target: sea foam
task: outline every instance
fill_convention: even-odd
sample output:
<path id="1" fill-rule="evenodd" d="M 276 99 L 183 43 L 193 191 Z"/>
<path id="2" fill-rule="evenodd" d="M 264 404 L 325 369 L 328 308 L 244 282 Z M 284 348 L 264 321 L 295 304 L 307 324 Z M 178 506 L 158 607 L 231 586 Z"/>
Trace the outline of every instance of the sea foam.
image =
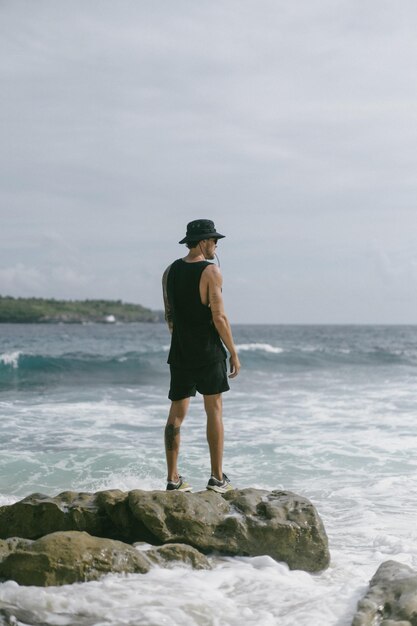
<path id="1" fill-rule="evenodd" d="M 281 353 L 284 351 L 282 348 L 273 346 L 268 343 L 246 343 L 242 344 L 236 344 L 237 351 L 258 351 L 277 354 Z"/>
<path id="2" fill-rule="evenodd" d="M 19 365 L 19 359 L 22 353 L 22 352 L 18 351 L 14 351 L 7 353 L 7 352 L 0 355 L 0 363 L 6 366 L 10 366 L 14 369 L 17 369 Z"/>

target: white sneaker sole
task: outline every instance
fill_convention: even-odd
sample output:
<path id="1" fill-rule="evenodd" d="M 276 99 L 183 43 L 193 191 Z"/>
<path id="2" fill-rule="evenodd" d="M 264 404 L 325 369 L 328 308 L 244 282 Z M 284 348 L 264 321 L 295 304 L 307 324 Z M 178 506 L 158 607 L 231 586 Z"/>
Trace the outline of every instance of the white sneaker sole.
<path id="1" fill-rule="evenodd" d="M 233 490 L 233 487 L 230 485 L 226 487 L 222 487 L 207 485 L 206 488 L 208 490 L 212 490 L 218 493 L 222 494 L 227 492 Z"/>

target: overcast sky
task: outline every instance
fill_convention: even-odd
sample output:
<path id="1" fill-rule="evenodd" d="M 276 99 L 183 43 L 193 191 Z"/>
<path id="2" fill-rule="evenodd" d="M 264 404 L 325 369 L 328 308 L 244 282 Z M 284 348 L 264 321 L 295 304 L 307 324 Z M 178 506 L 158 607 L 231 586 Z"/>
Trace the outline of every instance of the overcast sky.
<path id="1" fill-rule="evenodd" d="M 66 298 L 110 298 L 162 309 L 160 277 L 167 264 L 185 253 L 178 242 L 184 235 L 188 220 L 210 217 L 226 238 L 217 247 L 224 277 L 224 295 L 230 322 L 305 323 L 417 323 L 417 2 L 410 0 L 121 0 L 0 0 L 0 218 L 0 295 Z"/>

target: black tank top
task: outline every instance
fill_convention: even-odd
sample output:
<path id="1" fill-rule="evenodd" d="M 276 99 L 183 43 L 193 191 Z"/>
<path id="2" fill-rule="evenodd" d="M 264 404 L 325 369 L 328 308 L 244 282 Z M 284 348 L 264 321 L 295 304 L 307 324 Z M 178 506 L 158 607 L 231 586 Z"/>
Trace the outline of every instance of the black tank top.
<path id="1" fill-rule="evenodd" d="M 184 368 L 191 368 L 202 367 L 209 363 L 224 360 L 227 355 L 213 322 L 210 308 L 202 304 L 200 294 L 200 280 L 202 272 L 210 263 L 205 261 L 190 263 L 178 259 L 170 267 L 167 280 L 167 293 L 173 319 L 173 331 L 168 359 L 169 364 Z"/>

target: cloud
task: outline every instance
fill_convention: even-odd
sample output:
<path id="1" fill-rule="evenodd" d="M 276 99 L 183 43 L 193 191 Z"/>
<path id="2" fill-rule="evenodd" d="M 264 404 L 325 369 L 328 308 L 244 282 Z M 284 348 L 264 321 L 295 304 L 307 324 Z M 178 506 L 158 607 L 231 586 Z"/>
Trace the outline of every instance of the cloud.
<path id="1" fill-rule="evenodd" d="M 85 286 L 93 284 L 93 275 L 84 275 L 70 267 L 62 266 L 52 266 L 47 269 L 41 269 L 34 267 L 29 267 L 21 263 L 11 267 L 0 268 L 0 295 L 23 296 L 28 296 L 63 297 L 74 290 L 76 292 L 82 290 Z"/>
<path id="2" fill-rule="evenodd" d="M 43 290 L 47 284 L 43 275 L 36 269 L 19 263 L 13 267 L 0 268 L 0 291 L 2 295 L 12 295 L 16 294 L 21 295 L 25 295 L 29 293 L 36 293 Z"/>
<path id="3" fill-rule="evenodd" d="M 395 265 L 396 251 L 409 242 L 416 226 L 417 168 L 417 84 L 413 77 L 417 47 L 413 26 L 417 17 L 417 4 L 408 0 L 395 5 L 385 0 L 340 0 L 303 0 L 293 3 L 278 0 L 214 2 L 210 0 L 142 3 L 131 0 L 100 0 L 63 2 L 19 0 L 0 4 L 0 75 L 4 94 L 0 102 L 3 141 L 0 150 L 0 260 L 5 284 L 73 297 L 101 294 L 159 306 L 159 274 L 180 250 L 177 245 L 190 219 L 210 216 L 228 236 L 222 252 L 233 295 L 231 306 L 254 320 L 266 311 L 280 312 L 286 276 L 293 293 L 302 293 L 308 286 L 326 282 L 326 292 L 354 294 L 355 300 L 339 297 L 331 312 L 337 319 L 348 316 L 358 302 L 377 319 L 381 311 L 364 280 L 378 277 L 368 244 L 375 236 Z M 329 304 L 317 290 L 309 291 L 316 318 L 328 316 Z M 249 285 L 256 284 L 256 296 L 271 307 L 247 307 Z M 310 315 L 296 302 L 285 310 L 285 319 Z M 243 272 L 248 286 L 243 296 L 232 281 Z M 266 253 L 269 271 L 260 270 Z M 408 279 L 405 271 L 398 274 L 398 282 Z M 61 272 L 62 283 L 49 267 Z M 410 307 L 403 315 L 415 316 Z"/>

